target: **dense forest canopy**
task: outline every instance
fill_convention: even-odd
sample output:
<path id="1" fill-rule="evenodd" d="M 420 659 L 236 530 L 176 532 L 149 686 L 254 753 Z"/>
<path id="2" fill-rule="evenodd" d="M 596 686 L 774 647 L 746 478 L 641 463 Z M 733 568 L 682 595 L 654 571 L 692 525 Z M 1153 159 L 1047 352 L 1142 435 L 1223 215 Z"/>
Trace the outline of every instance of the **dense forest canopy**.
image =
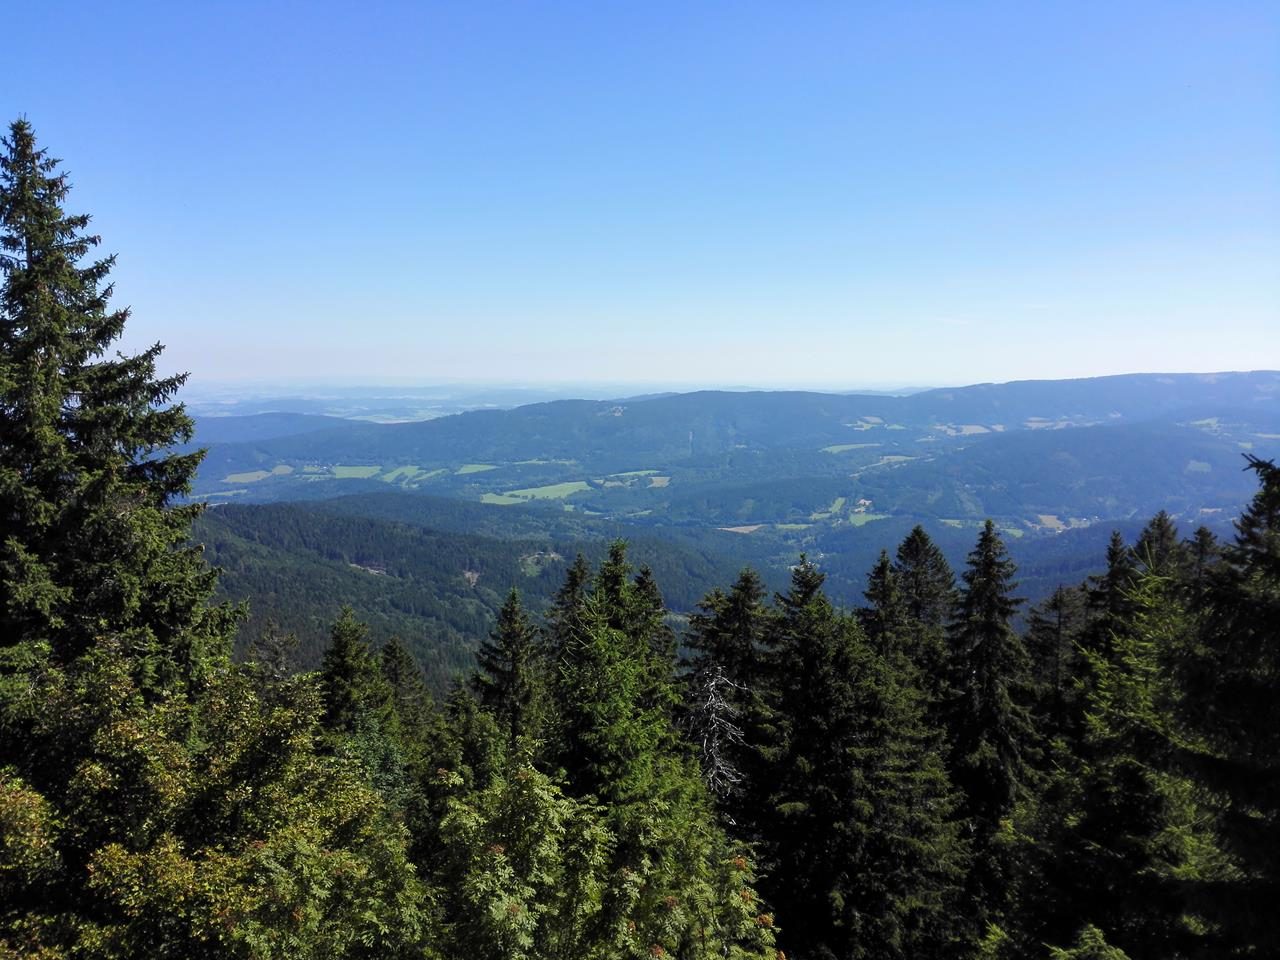
<path id="1" fill-rule="evenodd" d="M 314 670 L 298 671 L 298 638 L 264 625 L 239 659 L 231 651 L 245 608 L 214 601 L 218 573 L 190 532 L 202 506 L 186 499 L 202 455 L 187 447 L 193 424 L 175 397 L 183 379 L 156 376 L 159 345 L 135 355 L 112 354 L 129 314 L 110 306 L 111 257 L 95 258 L 87 217 L 65 211 L 69 185 L 24 120 L 10 125 L 0 160 L 0 763 L 0 957 L 71 958 L 760 958 L 1205 958 L 1271 956 L 1280 940 L 1280 467 L 1248 455 L 1255 494 L 1227 539 L 1158 513 L 1134 536 L 1113 535 L 1091 578 L 1058 589 L 1023 615 L 1016 568 L 999 525 L 987 519 L 956 567 L 922 527 L 913 527 L 868 566 L 862 603 L 833 604 L 822 564 L 800 555 L 775 593 L 749 568 L 724 577 L 677 623 L 663 594 L 688 590 L 686 570 L 659 566 L 621 540 L 556 568 L 541 611 L 503 583 L 491 629 L 466 680 L 435 696 L 408 637 L 377 644 L 350 608 L 335 612 Z M 491 539 L 402 528 L 428 568 L 440 552 L 493 550 Z M 281 510 L 274 520 L 301 541 L 318 529 Z M 230 514 L 220 529 L 252 542 L 245 518 Z"/>

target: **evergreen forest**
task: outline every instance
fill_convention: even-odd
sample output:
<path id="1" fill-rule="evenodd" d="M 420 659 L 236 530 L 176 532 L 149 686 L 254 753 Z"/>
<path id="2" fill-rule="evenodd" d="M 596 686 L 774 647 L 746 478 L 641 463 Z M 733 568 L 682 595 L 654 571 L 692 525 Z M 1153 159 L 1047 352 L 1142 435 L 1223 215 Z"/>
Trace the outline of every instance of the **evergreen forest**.
<path id="1" fill-rule="evenodd" d="M 87 216 L 68 211 L 69 182 L 24 119 L 7 128 L 0 169 L 0 958 L 370 958 L 790 960 L 1154 960 L 1275 956 L 1280 939 L 1280 466 L 1245 454 L 1254 494 L 1229 535 L 1182 530 L 1162 511 L 1133 536 L 1113 535 L 1095 575 L 1026 605 L 1000 527 L 987 520 L 955 569 L 923 527 L 912 528 L 865 572 L 862 603 L 843 606 L 829 598 L 822 564 L 798 555 L 780 584 L 744 567 L 705 590 L 688 619 L 671 618 L 667 596 L 689 591 L 682 567 L 616 539 L 605 551 L 578 554 L 535 605 L 515 589 L 496 599 L 497 615 L 462 679 L 442 689 L 423 669 L 421 636 L 377 641 L 351 608 L 334 609 L 325 645 L 299 670 L 298 638 L 261 620 L 238 651 L 235 640 L 251 609 L 216 597 L 219 572 L 192 529 L 205 506 L 188 497 L 202 457 L 178 394 L 185 378 L 159 376 L 160 344 L 133 355 L 116 352 L 129 313 L 112 305 L 112 256 L 101 256 Z"/>

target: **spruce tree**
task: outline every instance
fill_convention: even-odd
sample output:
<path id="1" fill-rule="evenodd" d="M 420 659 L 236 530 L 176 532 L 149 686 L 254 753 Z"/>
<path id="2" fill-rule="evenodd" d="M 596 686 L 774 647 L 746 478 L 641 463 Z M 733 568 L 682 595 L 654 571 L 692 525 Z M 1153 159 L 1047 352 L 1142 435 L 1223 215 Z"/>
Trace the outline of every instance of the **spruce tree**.
<path id="1" fill-rule="evenodd" d="M 676 659 L 676 634 L 667 621 L 668 612 L 659 586 L 650 568 L 646 565 L 641 567 L 632 584 L 635 629 L 648 637 L 650 651 L 659 672 L 667 672 Z"/>
<path id="2" fill-rule="evenodd" d="M 1185 544 L 1188 557 L 1188 573 L 1189 587 L 1193 596 L 1199 599 L 1207 583 L 1209 573 L 1220 557 L 1222 548 L 1214 534 L 1205 525 L 1196 529 L 1192 539 Z"/>
<path id="3" fill-rule="evenodd" d="M 974 919 L 982 922 L 998 916 L 1006 901 L 1012 870 L 1007 851 L 995 845 L 995 837 L 1025 791 L 1030 775 L 1035 739 L 1027 704 L 1030 698 L 1030 662 L 1012 621 L 1020 601 L 1013 597 L 1015 569 L 991 520 L 986 521 L 963 575 L 964 588 L 958 601 L 950 633 L 950 683 L 953 691 L 948 720 L 951 778 L 962 795 L 961 812 L 974 842 L 975 860 L 970 882 Z"/>
<path id="4" fill-rule="evenodd" d="M 662 955 L 705 957 L 724 955 L 760 956 L 772 938 L 773 917 L 760 905 L 747 881 L 749 866 L 743 854 L 731 847 L 716 823 L 711 800 L 691 752 L 673 723 L 674 665 L 668 661 L 665 674 L 657 670 L 651 630 L 637 627 L 637 603 L 622 547 L 615 546 L 582 603 L 553 681 L 561 720 L 554 756 L 565 773 L 567 792 L 580 799 L 592 797 L 604 807 L 604 824 L 615 839 L 608 858 L 612 881 L 602 895 L 601 923 L 615 932 L 618 953 L 603 956 Z M 744 904 L 752 907 L 751 922 L 741 923 Z M 735 887 L 725 884 L 730 875 L 738 877 Z"/>
<path id="5" fill-rule="evenodd" d="M 894 569 L 887 552 L 882 550 L 875 566 L 868 576 L 868 587 L 864 594 L 869 606 L 861 611 L 861 620 L 866 634 L 876 651 L 904 670 L 914 673 L 918 666 L 913 660 L 904 635 L 908 628 L 908 612 L 901 591 L 898 574 Z"/>
<path id="6" fill-rule="evenodd" d="M 1224 848 L 1237 865 L 1234 875 L 1202 888 L 1203 905 L 1220 924 L 1220 956 L 1260 956 L 1280 942 L 1280 915 L 1274 907 L 1280 900 L 1280 466 L 1249 456 L 1249 466 L 1260 480 L 1260 489 L 1237 522 L 1234 542 L 1223 548 L 1221 561 L 1211 570 L 1200 613 L 1196 642 L 1179 664 L 1179 716 L 1198 749 L 1180 754 L 1184 767 L 1206 791 L 1217 815 L 1217 831 Z"/>
<path id="7" fill-rule="evenodd" d="M 717 589 L 707 596 L 691 619 L 685 644 L 689 652 L 685 682 L 686 723 L 695 744 L 699 745 L 704 775 L 726 819 L 740 832 L 748 832 L 750 818 L 746 803 L 761 773 L 758 749 L 767 720 L 769 693 L 764 650 L 764 638 L 768 619 L 764 585 L 755 571 L 744 569 L 727 594 Z"/>
<path id="8" fill-rule="evenodd" d="M 921 526 L 916 525 L 900 545 L 896 553 L 895 565 L 908 614 L 915 620 L 930 627 L 945 627 L 950 617 L 955 595 L 954 575 L 944 555 Z"/>
<path id="9" fill-rule="evenodd" d="M 1088 578 L 1086 589 L 1090 623 L 1081 642 L 1086 649 L 1106 656 L 1113 645 L 1113 639 L 1132 619 L 1133 610 L 1130 597 L 1137 575 L 1136 565 L 1132 551 L 1126 546 L 1120 532 L 1112 531 L 1106 553 L 1106 570 L 1104 574 Z"/>
<path id="10" fill-rule="evenodd" d="M 232 610 L 207 605 L 217 575 L 187 542 L 196 505 L 172 505 L 186 491 L 200 454 L 176 454 L 171 447 L 190 438 L 191 420 L 170 399 L 183 379 L 155 377 L 159 346 L 132 357 L 106 357 L 128 314 L 108 309 L 110 258 L 86 262 L 98 239 L 86 234 L 88 218 L 63 212 L 68 186 L 23 120 L 11 125 L 0 165 L 0 481 L 0 845 L 0 956 L 154 958 L 421 956 L 426 945 L 422 887 L 405 858 L 404 834 L 357 768 L 316 751 L 322 698 L 313 677 L 285 677 L 280 660 L 235 667 L 229 657 Z"/>
<path id="11" fill-rule="evenodd" d="M 0 157 L 0 457 L 0 578 L 7 585 L 0 603 L 0 643 L 39 657 L 46 648 L 60 664 L 83 654 L 108 630 L 120 636 L 134 654 L 141 679 L 148 688 L 198 680 L 210 657 L 226 649 L 233 621 L 229 610 L 207 605 L 216 577 L 186 538 L 199 505 L 173 506 L 174 499 L 187 492 L 202 453 L 175 453 L 171 448 L 192 438 L 192 420 L 171 400 L 186 377 L 156 377 L 160 344 L 133 356 L 107 355 L 124 330 L 128 309 L 110 309 L 112 257 L 90 258 L 100 239 L 88 233 L 89 217 L 64 211 L 70 183 L 45 150 L 37 147 L 31 124 L 19 119 L 10 126 Z"/>
<path id="12" fill-rule="evenodd" d="M 780 614 L 769 623 L 778 685 L 776 741 L 768 745 L 760 791 L 763 796 L 758 829 L 770 872 L 764 885 L 784 920 L 783 945 L 801 957 L 901 958 L 938 955 L 949 947 L 966 855 L 952 816 L 954 801 L 933 733 L 924 722 L 916 689 L 899 675 L 894 662 L 876 651 L 854 618 L 836 613 L 822 590 L 822 574 L 807 560 L 793 570 L 793 589 L 778 599 Z"/>
<path id="13" fill-rule="evenodd" d="M 323 656 L 320 675 L 325 704 L 324 724 L 328 729 L 343 733 L 353 733 L 364 714 L 386 707 L 389 697 L 389 691 L 369 645 L 367 626 L 357 620 L 351 607 L 344 605 L 330 632 L 330 643 Z"/>
<path id="14" fill-rule="evenodd" d="M 553 667 L 560 660 L 562 653 L 580 628 L 583 605 L 590 586 L 591 570 L 583 555 L 579 552 L 567 572 L 564 582 L 555 595 L 547 612 L 544 639 L 548 660 Z"/>
<path id="15" fill-rule="evenodd" d="M 1175 691 L 1171 669 L 1183 646 L 1189 623 L 1177 579 L 1147 571 L 1140 575 L 1130 593 L 1130 621 L 1114 636 L 1111 656 L 1088 652 L 1093 680 L 1087 691 L 1085 740 L 1082 745 L 1076 808 L 1067 813 L 1057 845 L 1055 871 L 1058 904 L 1075 924 L 1087 919 L 1136 960 L 1194 955 L 1206 920 L 1195 915 L 1182 892 L 1187 881 L 1211 880 L 1221 866 L 1204 826 L 1208 819 L 1190 782 L 1173 771 Z"/>
<path id="16" fill-rule="evenodd" d="M 1048 740 L 1061 737 L 1073 742 L 1079 739 L 1081 731 L 1080 683 L 1083 668 L 1078 648 L 1086 625 L 1085 594 L 1081 589 L 1060 586 L 1044 601 L 1032 610 L 1028 622 L 1026 644 L 1031 660 L 1035 700 L 1035 711 L 1042 736 Z"/>
<path id="17" fill-rule="evenodd" d="M 956 596 L 954 575 L 944 555 L 921 526 L 916 526 L 898 547 L 893 568 L 905 615 L 903 647 L 920 672 L 922 688 L 927 696 L 927 709 L 931 722 L 940 722 L 942 713 L 941 705 L 947 697 L 947 652 L 946 633 Z"/>
<path id="18" fill-rule="evenodd" d="M 478 672 L 471 683 L 482 704 L 493 713 L 511 749 L 538 733 L 538 716 L 543 696 L 544 681 L 536 629 L 524 611 L 518 592 L 513 587 L 501 609 L 494 630 L 477 652 Z"/>
<path id="19" fill-rule="evenodd" d="M 759 575 L 750 569 L 744 569 L 727 594 L 716 589 L 703 600 L 698 611 L 690 617 L 690 630 L 684 641 L 690 653 L 687 665 L 695 675 L 713 665 L 718 665 L 730 681 L 751 690 L 759 679 L 767 609 L 764 602 L 766 591 Z"/>
<path id="20" fill-rule="evenodd" d="M 1160 510 L 1143 529 L 1132 551 L 1142 570 L 1179 579 L 1184 575 L 1190 560 L 1186 547 L 1179 539 L 1176 524 L 1166 511 Z"/>

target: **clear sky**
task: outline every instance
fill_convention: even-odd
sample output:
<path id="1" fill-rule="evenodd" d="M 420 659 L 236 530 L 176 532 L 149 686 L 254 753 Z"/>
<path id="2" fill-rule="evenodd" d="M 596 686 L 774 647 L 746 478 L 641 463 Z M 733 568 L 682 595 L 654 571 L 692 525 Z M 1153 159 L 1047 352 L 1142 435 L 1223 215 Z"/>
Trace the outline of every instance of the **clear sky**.
<path id="1" fill-rule="evenodd" d="M 128 344 L 167 343 L 166 364 L 203 379 L 261 378 L 819 384 L 953 383 L 1125 372 L 1280 368 L 1280 3 L 1160 2 L 630 2 L 59 3 L 6 4 L 0 112 L 6 122 L 23 113 L 73 175 L 72 209 L 93 214 L 106 250 L 118 252 L 117 299 L 135 308 Z"/>

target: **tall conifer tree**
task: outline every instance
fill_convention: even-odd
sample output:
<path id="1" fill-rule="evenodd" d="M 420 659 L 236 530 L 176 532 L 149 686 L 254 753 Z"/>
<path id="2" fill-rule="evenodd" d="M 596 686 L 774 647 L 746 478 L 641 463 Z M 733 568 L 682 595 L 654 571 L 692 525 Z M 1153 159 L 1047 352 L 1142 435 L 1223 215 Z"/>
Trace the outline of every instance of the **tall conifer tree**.
<path id="1" fill-rule="evenodd" d="M 49 645 L 57 662 L 65 662 L 87 651 L 106 630 L 120 635 L 135 653 L 142 682 L 149 687 L 196 679 L 210 655 L 225 649 L 232 621 L 229 610 L 208 607 L 215 576 L 186 538 L 199 505 L 171 506 L 173 499 L 187 492 L 202 453 L 173 453 L 172 447 L 191 438 L 192 422 L 181 406 L 169 403 L 186 377 L 156 377 L 159 344 L 133 356 L 107 356 L 124 330 L 128 309 L 110 309 L 112 256 L 89 259 L 100 238 L 87 233 L 90 218 L 63 210 L 70 183 L 46 151 L 37 147 L 31 125 L 21 119 L 11 125 L 0 155 L 0 448 L 0 577 L 7 585 L 0 607 L 0 645 Z"/>
<path id="2" fill-rule="evenodd" d="M 1020 602 L 1013 595 L 1015 569 L 992 521 L 987 520 L 962 576 L 964 584 L 950 631 L 950 679 L 953 695 L 949 710 L 950 774 L 962 797 L 961 811 L 974 843 L 975 861 L 971 876 L 972 918 L 982 921 L 998 916 L 1006 901 L 1011 877 L 1006 852 L 993 844 L 994 838 L 1024 792 L 1028 781 L 1035 739 L 1027 705 L 1030 698 L 1030 663 L 1022 641 L 1011 623 Z"/>
<path id="3" fill-rule="evenodd" d="M 68 185 L 23 120 L 12 125 L 0 159 L 0 535 L 0 956 L 154 958 L 422 956 L 424 892 L 405 858 L 402 829 L 387 817 L 380 797 L 353 768 L 316 752 L 320 696 L 312 677 L 283 677 L 267 664 L 233 667 L 228 656 L 233 613 L 207 604 L 217 575 L 187 541 L 197 506 L 171 505 L 185 491 L 201 455 L 171 449 L 191 436 L 191 420 L 170 400 L 183 378 L 156 378 L 159 345 L 135 356 L 106 357 L 128 314 L 108 309 L 110 258 L 87 261 L 98 240 L 86 233 L 88 218 L 63 212 Z"/>
<path id="4" fill-rule="evenodd" d="M 544 679 L 536 629 L 524 611 L 518 592 L 513 587 L 499 613 L 497 622 L 489 640 L 483 643 L 477 654 L 479 671 L 473 680 L 473 687 L 483 705 L 493 713 L 511 749 L 537 732 L 537 717 L 543 697 Z"/>
<path id="5" fill-rule="evenodd" d="M 940 722 L 942 714 L 941 706 L 947 695 L 947 653 L 946 634 L 956 597 L 954 574 L 944 555 L 921 526 L 916 526 L 898 547 L 893 568 L 905 615 L 902 640 L 904 649 L 920 671 L 921 685 L 927 697 L 926 709 L 932 722 Z"/>
<path id="6" fill-rule="evenodd" d="M 1219 956 L 1256 956 L 1273 949 L 1280 940 L 1280 913 L 1274 907 L 1280 900 L 1280 466 L 1250 456 L 1249 465 L 1257 474 L 1261 487 L 1237 523 L 1235 541 L 1222 550 L 1222 560 L 1210 571 L 1196 643 L 1179 665 L 1180 717 L 1201 749 L 1183 760 L 1216 807 L 1219 838 L 1238 866 L 1233 876 L 1204 887 L 1205 906 L 1219 922 L 1222 938 Z"/>
<path id="7" fill-rule="evenodd" d="M 772 871 L 765 886 L 787 920 L 783 943 L 802 957 L 901 958 L 941 954 L 952 943 L 952 918 L 967 859 L 953 819 L 953 796 L 933 733 L 924 723 L 916 690 L 899 675 L 898 664 L 875 650 L 854 618 L 835 612 L 822 590 L 822 574 L 806 560 L 793 570 L 793 589 L 777 599 L 782 612 L 771 621 L 777 688 L 778 739 L 770 744 L 759 790 L 762 800 L 758 830 Z"/>

